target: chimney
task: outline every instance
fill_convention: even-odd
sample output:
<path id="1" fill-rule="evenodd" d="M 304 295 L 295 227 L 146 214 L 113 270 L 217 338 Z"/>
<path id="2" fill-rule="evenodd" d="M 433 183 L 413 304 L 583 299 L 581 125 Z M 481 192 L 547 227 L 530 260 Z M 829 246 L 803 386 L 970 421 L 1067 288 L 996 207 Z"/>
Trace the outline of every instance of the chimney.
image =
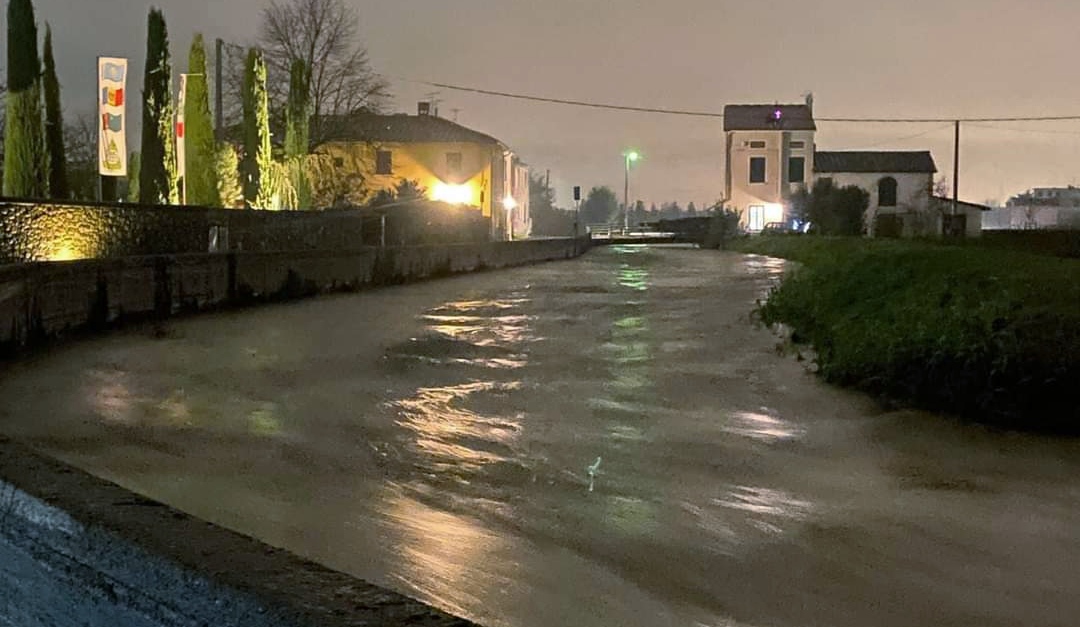
<path id="1" fill-rule="evenodd" d="M 431 115 L 431 102 L 422 101 L 418 103 L 418 116 L 426 116 Z"/>
<path id="2" fill-rule="evenodd" d="M 812 92 L 808 92 L 805 96 L 805 103 L 809 110 L 812 118 L 813 115 L 813 110 L 814 98 Z"/>

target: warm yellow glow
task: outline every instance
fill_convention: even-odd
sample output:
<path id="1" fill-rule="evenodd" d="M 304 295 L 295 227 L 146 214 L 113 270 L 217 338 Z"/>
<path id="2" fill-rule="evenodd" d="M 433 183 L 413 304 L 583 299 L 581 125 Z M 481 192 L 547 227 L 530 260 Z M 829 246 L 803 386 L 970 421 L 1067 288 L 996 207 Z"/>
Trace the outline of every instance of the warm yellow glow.
<path id="1" fill-rule="evenodd" d="M 511 196 L 506 196 L 503 200 L 503 207 L 509 211 L 517 208 L 518 204 L 516 200 Z"/>
<path id="2" fill-rule="evenodd" d="M 49 261 L 68 261 L 80 258 L 68 245 L 62 245 L 47 257 Z"/>
<path id="3" fill-rule="evenodd" d="M 446 202 L 452 204 L 457 204 L 472 205 L 474 196 L 472 187 L 469 185 L 452 185 L 440 182 L 436 184 L 432 190 L 432 199 L 438 201 Z"/>
<path id="4" fill-rule="evenodd" d="M 59 206 L 43 211 L 20 235 L 32 246 L 28 256 L 31 260 L 57 262 L 94 258 L 100 254 L 108 231 L 104 217 L 106 211 L 75 207 Z"/>
<path id="5" fill-rule="evenodd" d="M 764 223 L 780 222 L 784 222 L 784 208 L 782 204 L 772 203 L 767 203 L 764 208 Z"/>

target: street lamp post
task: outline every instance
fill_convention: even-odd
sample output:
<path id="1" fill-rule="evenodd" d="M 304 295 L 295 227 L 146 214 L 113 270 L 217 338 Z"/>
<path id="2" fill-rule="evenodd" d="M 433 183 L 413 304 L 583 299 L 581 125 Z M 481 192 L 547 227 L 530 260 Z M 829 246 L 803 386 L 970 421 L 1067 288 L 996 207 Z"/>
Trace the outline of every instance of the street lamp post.
<path id="1" fill-rule="evenodd" d="M 624 195 L 624 225 L 623 232 L 625 236 L 629 231 L 629 175 L 632 164 L 640 159 L 640 154 L 636 151 L 629 151 L 624 154 L 625 160 Z"/>

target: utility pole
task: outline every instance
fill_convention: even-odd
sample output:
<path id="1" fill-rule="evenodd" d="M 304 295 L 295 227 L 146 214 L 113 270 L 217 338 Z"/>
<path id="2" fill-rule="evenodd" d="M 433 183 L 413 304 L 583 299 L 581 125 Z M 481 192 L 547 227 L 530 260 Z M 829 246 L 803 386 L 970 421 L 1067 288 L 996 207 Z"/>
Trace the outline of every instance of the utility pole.
<path id="1" fill-rule="evenodd" d="M 216 115 L 215 122 L 216 138 L 218 142 L 224 141 L 223 91 L 223 57 L 224 41 L 220 38 L 216 38 L 216 57 L 215 64 L 216 68 L 215 77 L 215 99 Z"/>
<path id="2" fill-rule="evenodd" d="M 954 152 L 953 175 L 953 192 L 952 213 L 953 217 L 957 215 L 958 205 L 959 164 L 960 138 L 960 121 L 956 120 L 954 130 Z"/>
<path id="3" fill-rule="evenodd" d="M 624 199 L 623 208 L 624 218 L 623 233 L 626 234 L 629 230 L 629 176 L 632 162 L 633 163 L 640 159 L 640 154 L 636 151 L 630 151 L 624 154 L 625 171 L 624 186 Z"/>

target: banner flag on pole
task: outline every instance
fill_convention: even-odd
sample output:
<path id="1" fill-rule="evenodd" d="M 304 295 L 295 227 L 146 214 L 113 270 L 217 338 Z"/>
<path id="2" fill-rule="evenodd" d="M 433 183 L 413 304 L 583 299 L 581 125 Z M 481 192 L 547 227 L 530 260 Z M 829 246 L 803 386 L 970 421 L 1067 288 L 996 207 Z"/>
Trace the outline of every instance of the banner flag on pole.
<path id="1" fill-rule="evenodd" d="M 125 95 L 128 60 L 124 58 L 98 57 L 99 124 L 98 131 L 99 173 L 104 176 L 127 177 L 127 161 Z"/>
<path id="2" fill-rule="evenodd" d="M 186 95 L 187 78 L 187 74 L 180 74 L 180 81 L 179 93 L 177 101 L 177 108 L 175 129 L 176 147 L 176 170 L 179 177 L 182 178 L 186 177 L 185 122 L 184 112 Z"/>

